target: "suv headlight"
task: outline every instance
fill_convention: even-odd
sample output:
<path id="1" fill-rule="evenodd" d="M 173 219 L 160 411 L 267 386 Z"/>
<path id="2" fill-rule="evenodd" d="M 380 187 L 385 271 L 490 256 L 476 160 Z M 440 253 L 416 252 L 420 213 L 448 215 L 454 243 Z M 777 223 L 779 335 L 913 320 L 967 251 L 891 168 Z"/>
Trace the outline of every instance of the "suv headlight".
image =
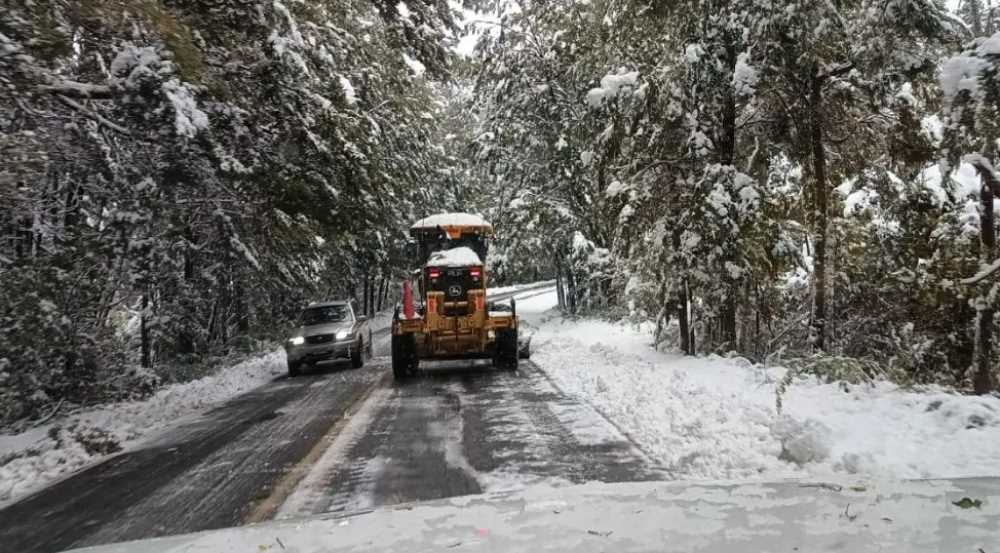
<path id="1" fill-rule="evenodd" d="M 342 330 L 337 332 L 335 336 L 337 340 L 342 340 L 346 338 L 350 335 L 350 331 L 348 330 Z"/>
<path id="2" fill-rule="evenodd" d="M 297 336 L 292 338 L 288 340 L 291 345 L 295 345 L 295 346 L 304 344 L 305 343 L 305 339 L 301 336 Z"/>

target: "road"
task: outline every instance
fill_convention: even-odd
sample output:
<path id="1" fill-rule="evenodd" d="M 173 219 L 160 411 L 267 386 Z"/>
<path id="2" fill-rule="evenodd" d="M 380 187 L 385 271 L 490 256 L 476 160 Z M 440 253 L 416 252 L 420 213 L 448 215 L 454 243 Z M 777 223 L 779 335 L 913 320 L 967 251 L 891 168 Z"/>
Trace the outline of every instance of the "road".
<path id="1" fill-rule="evenodd" d="M 385 505 L 506 489 L 533 483 L 561 484 L 588 481 L 636 481 L 662 477 L 641 452 L 596 411 L 562 394 L 533 363 L 523 362 L 518 372 L 498 372 L 490 368 L 441 364 L 402 384 L 391 381 L 388 357 L 380 356 L 358 371 L 340 362 L 293 379 L 284 377 L 212 410 L 194 422 L 182 424 L 145 448 L 123 453 L 65 479 L 0 511 L 0 541 L 7 551 L 47 553 L 77 547 L 233 526 L 275 517 L 286 518 L 318 513 L 362 510 Z M 377 355 L 385 353 L 387 337 L 383 332 L 376 341 Z"/>

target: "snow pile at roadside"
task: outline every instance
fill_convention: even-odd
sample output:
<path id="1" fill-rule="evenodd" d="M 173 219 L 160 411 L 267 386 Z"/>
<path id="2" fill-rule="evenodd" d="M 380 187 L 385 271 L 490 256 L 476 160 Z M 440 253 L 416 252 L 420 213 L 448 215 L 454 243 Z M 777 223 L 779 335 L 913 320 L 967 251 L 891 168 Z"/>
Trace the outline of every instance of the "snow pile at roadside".
<path id="1" fill-rule="evenodd" d="M 0 504 L 10 502 L 26 495 L 65 475 L 117 452 L 137 445 L 176 423 L 180 418 L 200 412 L 232 397 L 260 386 L 284 371 L 284 351 L 275 351 L 240 363 L 198 380 L 165 387 L 145 400 L 119 403 L 93 408 L 16 435 L 0 435 L 0 486 Z"/>
<path id="2" fill-rule="evenodd" d="M 689 358 L 652 350 L 649 329 L 594 321 L 565 321 L 548 311 L 555 305 L 554 293 L 519 301 L 519 314 L 536 328 L 532 358 L 563 390 L 595 405 L 677 478 L 717 479 L 776 478 L 853 474 L 899 478 L 960 477 L 1000 475 L 1000 398 L 959 396 L 934 388 L 920 392 L 906 391 L 886 382 L 873 386 L 849 386 L 820 383 L 811 378 L 797 380 L 783 395 L 783 411 L 779 416 L 775 407 L 776 387 L 787 370 L 757 366 L 745 360 L 715 357 Z"/>

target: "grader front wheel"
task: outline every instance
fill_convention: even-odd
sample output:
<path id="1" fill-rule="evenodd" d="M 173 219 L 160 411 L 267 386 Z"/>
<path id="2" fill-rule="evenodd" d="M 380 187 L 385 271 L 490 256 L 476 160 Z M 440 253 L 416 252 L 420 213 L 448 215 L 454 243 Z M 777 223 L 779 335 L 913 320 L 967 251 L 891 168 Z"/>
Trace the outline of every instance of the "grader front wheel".
<path id="1" fill-rule="evenodd" d="M 518 366 L 519 353 L 518 348 L 518 338 L 516 329 L 502 329 L 497 331 L 496 338 L 496 347 L 494 360 L 494 364 L 497 368 L 505 370 L 517 370 Z"/>

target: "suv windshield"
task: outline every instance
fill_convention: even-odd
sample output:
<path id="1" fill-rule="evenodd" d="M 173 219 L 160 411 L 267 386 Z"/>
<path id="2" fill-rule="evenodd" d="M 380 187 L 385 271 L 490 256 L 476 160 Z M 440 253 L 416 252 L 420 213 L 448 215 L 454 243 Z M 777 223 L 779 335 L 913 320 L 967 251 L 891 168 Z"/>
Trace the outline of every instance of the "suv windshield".
<path id="1" fill-rule="evenodd" d="M 325 306 L 306 309 L 301 316 L 301 321 L 302 325 L 307 326 L 343 321 L 348 320 L 350 313 L 347 305 L 333 305 L 331 306 Z"/>

